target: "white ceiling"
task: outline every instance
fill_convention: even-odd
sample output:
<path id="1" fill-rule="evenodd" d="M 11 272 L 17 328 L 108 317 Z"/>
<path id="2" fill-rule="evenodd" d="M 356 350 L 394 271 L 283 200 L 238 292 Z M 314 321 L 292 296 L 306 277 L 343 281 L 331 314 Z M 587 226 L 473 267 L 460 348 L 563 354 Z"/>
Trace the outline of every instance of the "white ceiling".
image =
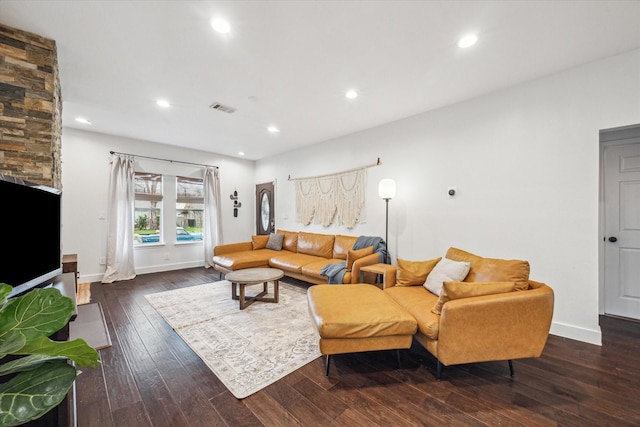
<path id="1" fill-rule="evenodd" d="M 0 23 L 51 38 L 57 42 L 63 101 L 63 126 L 84 129 L 236 156 L 243 150 L 247 159 L 258 159 L 387 123 L 640 47 L 640 1 L 204 1 L 56 1 L 0 0 Z M 226 36 L 214 32 L 209 23 L 213 16 L 223 16 L 233 28 Z M 474 47 L 464 50 L 457 47 L 458 37 L 475 31 L 480 39 Z M 208 108 L 215 101 L 237 108 L 235 113 L 227 114 Z M 157 98 L 165 98 L 174 105 L 164 110 L 154 105 Z M 356 100 L 347 100 L 343 94 L 352 87 L 360 93 Z M 93 124 L 84 126 L 73 119 L 86 116 Z M 282 131 L 274 136 L 265 129 L 274 124 Z"/>

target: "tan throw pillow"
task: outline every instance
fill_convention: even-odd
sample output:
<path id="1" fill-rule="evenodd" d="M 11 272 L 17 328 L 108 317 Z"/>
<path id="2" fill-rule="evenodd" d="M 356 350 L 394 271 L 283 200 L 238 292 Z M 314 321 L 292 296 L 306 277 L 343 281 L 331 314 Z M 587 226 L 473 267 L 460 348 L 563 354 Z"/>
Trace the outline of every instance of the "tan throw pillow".
<path id="1" fill-rule="evenodd" d="M 515 282 L 451 282 L 445 281 L 443 285 L 438 301 L 430 311 L 440 316 L 443 305 L 448 301 L 456 299 L 495 294 L 511 292 L 515 289 Z"/>
<path id="2" fill-rule="evenodd" d="M 515 282 L 515 290 L 525 290 L 529 288 L 528 279 L 529 281 L 530 267 L 528 261 L 487 258 L 483 257 L 452 247 L 447 252 L 445 257 L 453 260 L 470 262 L 470 271 L 465 281 L 470 282 L 496 282 L 511 281 Z"/>
<path id="3" fill-rule="evenodd" d="M 261 249 L 265 248 L 267 244 L 269 239 L 269 235 L 253 235 L 252 238 L 252 249 L 255 250 Z"/>
<path id="4" fill-rule="evenodd" d="M 283 250 L 294 252 L 298 252 L 297 251 L 298 232 L 293 232 L 282 230 L 276 230 L 276 234 L 282 234 L 285 236 L 283 242 Z"/>
<path id="5" fill-rule="evenodd" d="M 370 246 L 365 248 L 357 250 L 350 249 L 347 254 L 346 267 L 346 271 L 349 272 L 352 270 L 353 263 L 358 259 L 362 258 L 369 255 L 373 254 L 374 246 Z"/>
<path id="6" fill-rule="evenodd" d="M 445 257 L 440 260 L 428 275 L 424 285 L 424 287 L 432 293 L 439 296 L 444 281 L 463 281 L 469 272 L 470 263 L 462 261 L 454 261 Z"/>
<path id="7" fill-rule="evenodd" d="M 398 267 L 396 281 L 396 286 L 408 286 L 423 285 L 428 275 L 439 261 L 441 260 L 441 257 L 435 259 L 424 261 L 411 261 L 397 258 Z"/>

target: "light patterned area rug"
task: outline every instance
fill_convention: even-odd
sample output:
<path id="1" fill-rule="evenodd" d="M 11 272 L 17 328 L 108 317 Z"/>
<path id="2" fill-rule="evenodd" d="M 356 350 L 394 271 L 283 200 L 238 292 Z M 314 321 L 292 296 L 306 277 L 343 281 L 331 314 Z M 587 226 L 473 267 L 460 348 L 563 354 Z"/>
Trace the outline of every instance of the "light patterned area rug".
<path id="1" fill-rule="evenodd" d="M 231 284 L 227 280 L 213 283 L 150 294 L 145 296 L 153 308 L 160 314 L 238 399 L 246 397 L 273 383 L 320 356 L 317 333 L 308 312 L 305 289 L 280 282 L 279 303 L 256 302 L 241 311 L 237 300 L 231 299 Z M 247 294 L 252 295 L 262 290 L 262 285 L 247 286 Z M 269 293 L 273 292 L 273 285 L 269 283 Z"/>

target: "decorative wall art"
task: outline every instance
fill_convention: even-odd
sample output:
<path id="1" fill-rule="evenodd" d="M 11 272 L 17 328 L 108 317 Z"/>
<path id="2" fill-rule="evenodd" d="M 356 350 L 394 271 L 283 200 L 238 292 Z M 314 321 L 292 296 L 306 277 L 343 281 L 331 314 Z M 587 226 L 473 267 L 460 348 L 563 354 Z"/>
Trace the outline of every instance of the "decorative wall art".
<path id="1" fill-rule="evenodd" d="M 343 225 L 350 229 L 358 223 L 366 223 L 366 202 L 365 198 L 367 181 L 367 168 L 381 164 L 379 158 L 376 164 L 371 165 L 332 174 L 301 178 L 288 178 L 295 182 L 296 206 L 296 221 L 306 225 L 313 224 L 321 224 L 325 227 L 332 225 Z"/>

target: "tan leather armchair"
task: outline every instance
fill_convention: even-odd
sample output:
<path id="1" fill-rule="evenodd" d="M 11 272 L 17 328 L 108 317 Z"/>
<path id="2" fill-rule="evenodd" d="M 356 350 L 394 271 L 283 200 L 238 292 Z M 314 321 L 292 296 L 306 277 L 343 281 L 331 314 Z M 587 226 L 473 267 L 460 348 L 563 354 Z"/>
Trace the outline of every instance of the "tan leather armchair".
<path id="1" fill-rule="evenodd" d="M 527 289 L 504 293 L 457 299 L 446 302 L 442 307 L 440 316 L 430 311 L 439 298 L 421 286 L 394 286 L 395 269 L 391 268 L 385 276 L 384 284 L 386 293 L 413 315 L 418 323 L 418 330 L 413 338 L 437 359 L 437 380 L 441 378 L 442 366 L 480 362 L 505 360 L 509 362 L 510 372 L 513 377 L 513 367 L 512 360 L 540 356 L 546 343 L 552 320 L 554 304 L 554 294 L 552 288 L 542 283 L 529 280 Z"/>

